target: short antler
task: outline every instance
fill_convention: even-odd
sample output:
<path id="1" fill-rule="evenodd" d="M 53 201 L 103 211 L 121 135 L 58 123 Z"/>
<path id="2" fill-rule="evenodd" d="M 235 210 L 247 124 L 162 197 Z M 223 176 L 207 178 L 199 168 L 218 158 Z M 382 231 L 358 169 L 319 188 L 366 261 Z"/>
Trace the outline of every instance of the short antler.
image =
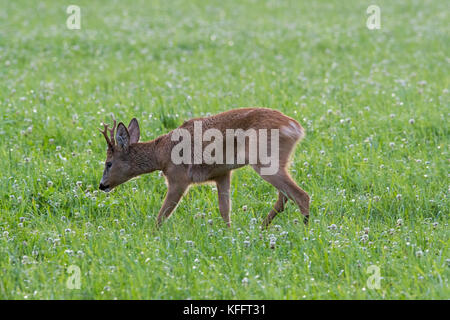
<path id="1" fill-rule="evenodd" d="M 112 115 L 113 124 L 113 128 L 112 129 L 108 129 L 108 124 L 103 123 L 104 129 L 105 130 L 99 129 L 99 130 L 104 136 L 108 145 L 109 148 L 113 149 L 115 144 L 114 133 L 114 132 L 116 128 L 116 121 Z M 110 138 L 108 137 L 107 132 L 108 130 L 110 133 Z"/>
<path id="2" fill-rule="evenodd" d="M 110 134 L 110 137 L 112 145 L 115 145 L 114 133 L 116 128 L 116 121 L 112 115 L 111 115 L 113 122 L 113 128 L 109 130 Z"/>

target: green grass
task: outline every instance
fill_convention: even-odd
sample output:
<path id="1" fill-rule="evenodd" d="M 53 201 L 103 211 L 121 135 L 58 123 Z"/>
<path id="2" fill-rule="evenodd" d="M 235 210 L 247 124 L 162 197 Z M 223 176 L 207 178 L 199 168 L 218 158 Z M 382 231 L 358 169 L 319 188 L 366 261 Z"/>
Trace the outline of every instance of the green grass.
<path id="1" fill-rule="evenodd" d="M 66 4 L 59 1 L 0 1 L 0 299 L 141 299 L 450 299 L 449 278 L 449 95 L 450 63 L 448 9 L 445 1 L 375 1 L 381 7 L 381 30 L 366 29 L 366 9 L 372 1 L 134 1 L 73 1 L 81 7 L 81 30 L 66 29 Z M 143 141 L 155 138 L 192 117 L 248 106 L 273 107 L 298 120 L 307 129 L 307 137 L 296 149 L 291 171 L 296 182 L 312 196 L 310 226 L 293 223 L 302 216 L 292 203 L 276 219 L 269 230 L 261 232 L 259 225 L 276 199 L 276 191 L 247 167 L 234 173 L 232 183 L 232 228 L 227 230 L 219 214 L 216 191 L 210 186 L 192 187 L 175 212 L 158 232 L 155 228 L 156 216 L 165 194 L 164 178 L 155 173 L 127 182 L 108 195 L 96 190 L 102 173 L 106 144 L 97 127 L 113 113 L 121 122 L 138 117 Z M 81 290 L 71 290 L 66 286 L 71 264 L 81 269 Z M 380 290 L 367 287 L 370 265 L 378 265 L 382 277 Z M 277 237 L 274 250 L 268 245 L 271 237 Z"/>

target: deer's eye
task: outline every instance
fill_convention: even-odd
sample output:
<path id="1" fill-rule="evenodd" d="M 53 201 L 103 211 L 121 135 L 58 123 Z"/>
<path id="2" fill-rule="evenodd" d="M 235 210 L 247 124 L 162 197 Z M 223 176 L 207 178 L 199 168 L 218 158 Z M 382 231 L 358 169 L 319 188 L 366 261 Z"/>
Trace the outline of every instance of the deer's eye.
<path id="1" fill-rule="evenodd" d="M 108 162 L 107 161 L 106 166 L 108 169 L 112 166 L 112 162 Z"/>

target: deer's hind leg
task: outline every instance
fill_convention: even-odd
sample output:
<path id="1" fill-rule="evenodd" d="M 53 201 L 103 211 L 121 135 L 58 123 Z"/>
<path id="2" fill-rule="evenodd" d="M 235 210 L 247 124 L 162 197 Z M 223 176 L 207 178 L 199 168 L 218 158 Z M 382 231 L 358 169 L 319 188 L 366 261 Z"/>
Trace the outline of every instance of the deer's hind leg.
<path id="1" fill-rule="evenodd" d="M 263 222 L 263 227 L 267 227 L 276 215 L 278 213 L 284 210 L 284 206 L 288 198 L 291 199 L 297 204 L 305 218 L 304 219 L 305 225 L 308 221 L 309 213 L 309 204 L 310 198 L 308 194 L 296 184 L 290 176 L 286 169 L 289 167 L 289 158 L 299 139 L 299 137 L 293 137 L 290 135 L 280 135 L 279 146 L 279 158 L 278 168 L 275 173 L 270 175 L 262 174 L 261 169 L 265 166 L 259 163 L 252 166 L 257 173 L 265 180 L 279 190 L 279 197 L 272 210 Z"/>
<path id="2" fill-rule="evenodd" d="M 267 228 L 267 227 L 275 217 L 280 212 L 284 211 L 285 205 L 288 200 L 288 198 L 280 191 L 279 190 L 278 197 L 278 198 L 274 206 L 263 222 L 263 228 Z"/>
<path id="3" fill-rule="evenodd" d="M 287 172 L 285 168 L 280 168 L 276 174 L 272 175 L 264 175 L 260 174 L 260 167 L 257 165 L 253 165 L 254 168 L 262 178 L 271 184 L 279 190 L 279 197 L 273 209 L 264 221 L 263 226 L 267 227 L 268 225 L 279 212 L 283 211 L 284 205 L 288 198 L 294 201 L 299 207 L 301 212 L 304 216 L 305 225 L 308 221 L 309 215 L 309 203 L 310 199 L 309 195 L 294 182 Z M 286 199 L 286 200 L 282 197 L 283 195 Z"/>

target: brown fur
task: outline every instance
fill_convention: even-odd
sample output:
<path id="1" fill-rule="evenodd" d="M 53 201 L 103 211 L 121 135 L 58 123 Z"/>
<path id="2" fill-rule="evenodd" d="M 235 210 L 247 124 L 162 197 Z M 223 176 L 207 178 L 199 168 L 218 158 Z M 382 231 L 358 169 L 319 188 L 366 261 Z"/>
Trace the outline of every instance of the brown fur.
<path id="1" fill-rule="evenodd" d="M 149 142 L 139 143 L 139 127 L 137 122 L 134 118 L 127 129 L 121 122 L 118 126 L 116 136 L 117 146 L 113 142 L 113 132 L 111 132 L 111 139 L 107 139 L 106 126 L 103 133 L 108 143 L 108 149 L 105 169 L 100 188 L 107 191 L 136 176 L 157 170 L 161 170 L 165 175 L 168 186 L 168 192 L 159 213 L 157 220 L 158 226 L 171 214 L 186 191 L 191 184 L 211 181 L 216 183 L 218 191 L 220 213 L 228 226 L 230 226 L 230 188 L 231 170 L 248 165 L 248 150 L 246 150 L 246 164 L 184 164 L 176 165 L 171 160 L 171 150 L 179 141 L 171 141 L 172 131 Z M 278 199 L 273 208 L 265 219 L 263 224 L 266 228 L 275 216 L 284 209 L 285 204 L 289 198 L 296 203 L 305 217 L 305 224 L 309 215 L 309 196 L 292 179 L 287 171 L 289 164 L 289 158 L 296 144 L 304 136 L 304 130 L 297 121 L 275 110 L 264 108 L 244 108 L 232 110 L 208 117 L 192 119 L 179 126 L 189 131 L 193 137 L 194 121 L 202 121 L 203 132 L 210 128 L 218 129 L 225 136 L 225 129 L 269 129 L 279 129 L 279 171 L 274 175 L 261 175 L 260 170 L 265 166 L 259 163 L 251 165 L 260 176 L 279 190 Z M 106 168 L 107 163 L 111 163 L 111 168 Z"/>

